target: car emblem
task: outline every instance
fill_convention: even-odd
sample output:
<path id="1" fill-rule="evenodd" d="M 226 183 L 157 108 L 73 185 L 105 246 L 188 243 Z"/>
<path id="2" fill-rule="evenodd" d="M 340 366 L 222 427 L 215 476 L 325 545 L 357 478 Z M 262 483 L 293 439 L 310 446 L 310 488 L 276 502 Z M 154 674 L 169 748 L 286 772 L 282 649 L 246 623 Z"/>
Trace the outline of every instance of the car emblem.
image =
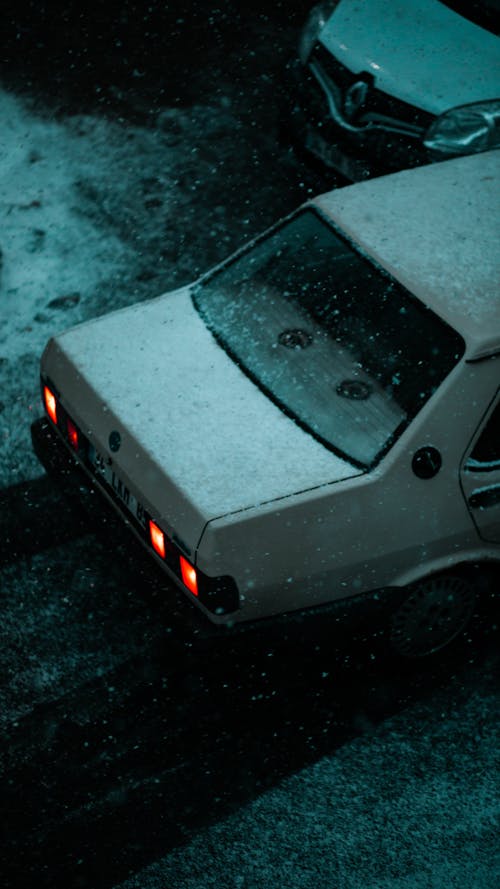
<path id="1" fill-rule="evenodd" d="M 368 92 L 368 83 L 363 80 L 360 80 L 353 83 L 346 92 L 344 98 L 344 112 L 347 118 L 352 118 L 364 103 Z"/>
<path id="2" fill-rule="evenodd" d="M 115 453 L 119 450 L 121 443 L 121 437 L 119 431 L 113 430 L 110 434 L 108 439 L 110 450 Z"/>

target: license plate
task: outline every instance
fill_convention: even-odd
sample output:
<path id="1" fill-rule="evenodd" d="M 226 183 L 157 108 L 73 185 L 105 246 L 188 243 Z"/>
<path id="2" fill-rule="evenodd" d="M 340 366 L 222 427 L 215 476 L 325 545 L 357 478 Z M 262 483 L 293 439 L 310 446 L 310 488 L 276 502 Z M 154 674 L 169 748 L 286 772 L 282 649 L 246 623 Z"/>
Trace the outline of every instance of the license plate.
<path id="1" fill-rule="evenodd" d="M 112 465 L 108 461 L 93 445 L 89 445 L 88 457 L 97 478 L 104 482 L 105 485 L 112 490 L 118 499 L 141 525 L 142 527 L 146 527 L 146 520 L 145 511 L 143 506 L 116 472 Z"/>
<path id="2" fill-rule="evenodd" d="M 305 139 L 305 148 L 321 160 L 326 166 L 334 168 L 346 178 L 352 181 L 356 181 L 367 178 L 368 172 L 365 164 L 357 159 L 348 157 L 335 146 L 327 142 L 323 137 L 319 135 L 314 127 L 308 126 L 306 130 Z"/>

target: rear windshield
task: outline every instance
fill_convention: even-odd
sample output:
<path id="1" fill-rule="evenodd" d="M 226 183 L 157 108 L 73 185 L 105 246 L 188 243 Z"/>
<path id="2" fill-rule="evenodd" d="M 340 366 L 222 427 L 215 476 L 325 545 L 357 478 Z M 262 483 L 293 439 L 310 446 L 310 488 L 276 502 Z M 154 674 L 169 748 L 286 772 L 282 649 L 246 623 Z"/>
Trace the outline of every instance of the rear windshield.
<path id="1" fill-rule="evenodd" d="M 462 337 L 359 252 L 314 210 L 305 208 L 201 281 L 194 289 L 193 300 L 204 321 L 231 357 L 287 414 L 328 447 L 359 467 L 370 467 L 392 443 L 464 353 Z"/>

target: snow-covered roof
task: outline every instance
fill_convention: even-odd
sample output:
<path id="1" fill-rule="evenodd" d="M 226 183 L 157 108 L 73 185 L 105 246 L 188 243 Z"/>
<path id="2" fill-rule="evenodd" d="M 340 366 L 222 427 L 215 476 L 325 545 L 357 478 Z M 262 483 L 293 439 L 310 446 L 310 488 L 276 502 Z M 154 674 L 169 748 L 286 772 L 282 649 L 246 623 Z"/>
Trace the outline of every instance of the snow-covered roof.
<path id="1" fill-rule="evenodd" d="M 500 149 L 412 169 L 349 186 L 319 196 L 311 202 L 336 223 L 357 244 L 413 293 L 455 328 L 465 338 L 467 358 L 478 358 L 500 349 Z"/>

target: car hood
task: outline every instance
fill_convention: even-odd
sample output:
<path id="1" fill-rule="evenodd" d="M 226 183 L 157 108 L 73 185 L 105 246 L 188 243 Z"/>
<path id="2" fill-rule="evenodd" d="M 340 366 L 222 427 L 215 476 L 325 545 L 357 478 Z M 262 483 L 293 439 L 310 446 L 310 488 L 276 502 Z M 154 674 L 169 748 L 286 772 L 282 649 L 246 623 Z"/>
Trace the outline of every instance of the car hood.
<path id="1" fill-rule="evenodd" d="M 369 0 L 361 5 L 357 0 L 342 0 L 320 34 L 320 42 L 353 73 L 367 72 L 373 75 L 377 88 L 419 108 L 437 115 L 455 106 L 498 97 L 500 93 L 500 40 L 489 32 L 473 24 L 436 0 L 421 0 L 417 3 L 406 0 Z"/>
<path id="2" fill-rule="evenodd" d="M 204 324 L 193 305 L 189 287 L 176 291 L 75 327 L 50 341 L 42 359 L 42 369 L 60 392 L 64 407 L 101 452 L 111 457 L 117 473 L 158 520 L 194 547 L 208 520 L 358 474 L 361 471 L 325 448 L 274 405 L 224 352 Z M 111 431 L 119 431 L 122 443 L 119 452 L 110 455 L 108 441 Z"/>

